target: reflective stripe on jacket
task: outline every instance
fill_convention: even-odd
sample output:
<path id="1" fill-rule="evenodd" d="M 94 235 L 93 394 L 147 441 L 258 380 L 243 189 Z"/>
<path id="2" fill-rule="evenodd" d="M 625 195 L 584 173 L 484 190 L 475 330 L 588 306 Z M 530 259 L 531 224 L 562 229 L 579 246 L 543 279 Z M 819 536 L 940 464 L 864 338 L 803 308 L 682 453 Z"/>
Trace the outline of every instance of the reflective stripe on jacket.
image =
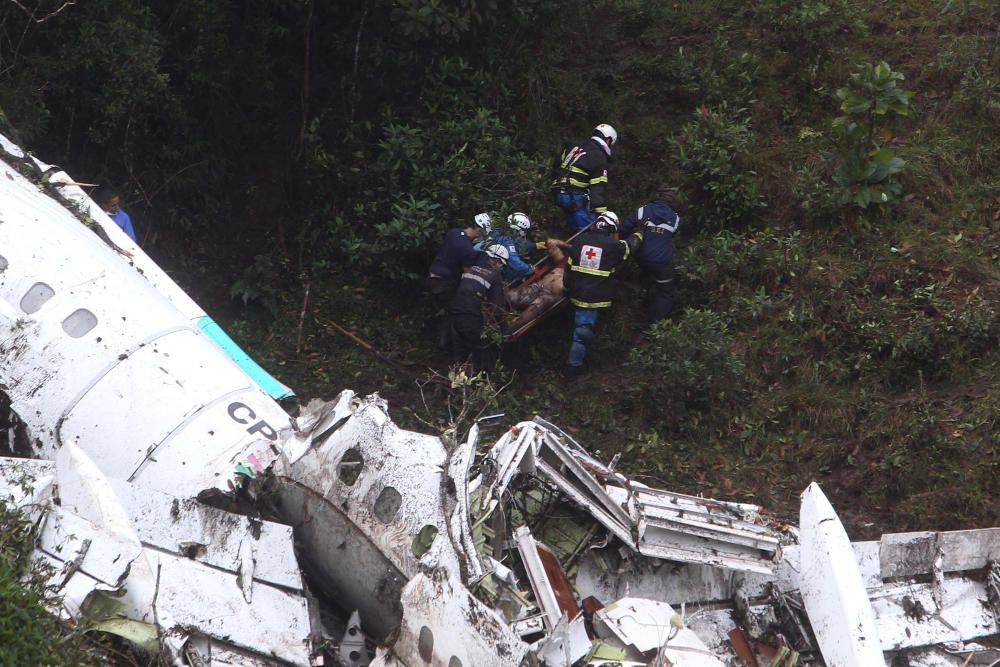
<path id="1" fill-rule="evenodd" d="M 607 191 L 610 151 L 606 143 L 592 136 L 589 140 L 573 147 L 564 152 L 553 176 L 552 189 L 564 189 L 569 192 L 585 192 L 589 194 L 591 208 L 599 214 L 607 211 Z"/>
<path id="2" fill-rule="evenodd" d="M 582 308 L 606 308 L 611 306 L 615 288 L 614 273 L 618 266 L 628 258 L 632 247 L 639 241 L 635 236 L 627 240 L 617 240 L 602 232 L 594 231 L 586 231 L 574 241 L 568 254 L 569 271 L 565 273 L 565 286 L 572 304 Z"/>

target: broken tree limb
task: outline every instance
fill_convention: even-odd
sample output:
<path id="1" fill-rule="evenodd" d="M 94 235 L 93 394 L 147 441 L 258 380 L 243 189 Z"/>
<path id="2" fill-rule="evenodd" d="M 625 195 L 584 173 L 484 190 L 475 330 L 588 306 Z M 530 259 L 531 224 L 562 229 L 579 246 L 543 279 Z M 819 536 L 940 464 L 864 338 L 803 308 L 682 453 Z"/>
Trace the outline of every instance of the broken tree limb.
<path id="1" fill-rule="evenodd" d="M 395 369 L 400 370 L 404 369 L 403 365 L 391 359 L 382 353 L 373 346 L 360 338 L 332 320 L 326 320 L 327 327 L 344 336 L 356 343 L 371 354 L 384 363 Z"/>

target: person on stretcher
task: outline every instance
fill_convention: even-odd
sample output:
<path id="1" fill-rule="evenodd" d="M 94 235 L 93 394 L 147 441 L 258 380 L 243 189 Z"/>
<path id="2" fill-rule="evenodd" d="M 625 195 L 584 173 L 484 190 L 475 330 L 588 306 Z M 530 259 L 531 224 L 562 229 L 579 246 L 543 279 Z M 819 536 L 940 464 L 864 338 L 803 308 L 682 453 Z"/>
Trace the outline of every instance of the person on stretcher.
<path id="1" fill-rule="evenodd" d="M 563 281 L 567 260 L 566 254 L 557 244 L 555 239 L 547 239 L 545 245 L 552 267 L 542 277 L 507 290 L 507 299 L 514 310 L 520 311 L 508 326 L 508 331 L 516 331 L 524 325 L 534 320 L 565 295 Z"/>

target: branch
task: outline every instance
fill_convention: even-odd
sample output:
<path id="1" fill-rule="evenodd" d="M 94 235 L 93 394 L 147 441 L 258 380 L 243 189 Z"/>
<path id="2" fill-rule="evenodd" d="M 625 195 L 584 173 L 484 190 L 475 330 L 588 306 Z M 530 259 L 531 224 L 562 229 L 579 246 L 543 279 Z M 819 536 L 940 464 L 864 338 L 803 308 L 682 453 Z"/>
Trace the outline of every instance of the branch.
<path id="1" fill-rule="evenodd" d="M 14 5 L 25 13 L 32 22 L 40 24 L 56 16 L 69 7 L 75 5 L 78 0 L 65 0 L 58 8 L 39 18 L 35 18 L 36 8 L 33 10 L 27 8 L 17 0 L 8 0 Z"/>

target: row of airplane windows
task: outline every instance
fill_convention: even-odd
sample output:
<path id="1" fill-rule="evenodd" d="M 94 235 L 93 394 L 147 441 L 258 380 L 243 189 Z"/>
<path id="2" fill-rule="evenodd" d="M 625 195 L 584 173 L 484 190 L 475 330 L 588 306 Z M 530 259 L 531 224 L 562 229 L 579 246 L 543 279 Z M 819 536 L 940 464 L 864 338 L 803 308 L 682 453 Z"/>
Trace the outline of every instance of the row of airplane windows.
<path id="1" fill-rule="evenodd" d="M 66 334 L 74 338 L 80 338 L 96 327 L 98 321 L 95 315 L 89 310 L 80 308 L 68 315 L 61 323 L 62 328 Z M 53 288 L 45 283 L 37 282 L 30 287 L 20 300 L 20 308 L 24 313 L 29 315 L 37 311 L 56 294 Z M 8 268 L 9 264 L 5 257 L 0 254 L 0 273 Z"/>

